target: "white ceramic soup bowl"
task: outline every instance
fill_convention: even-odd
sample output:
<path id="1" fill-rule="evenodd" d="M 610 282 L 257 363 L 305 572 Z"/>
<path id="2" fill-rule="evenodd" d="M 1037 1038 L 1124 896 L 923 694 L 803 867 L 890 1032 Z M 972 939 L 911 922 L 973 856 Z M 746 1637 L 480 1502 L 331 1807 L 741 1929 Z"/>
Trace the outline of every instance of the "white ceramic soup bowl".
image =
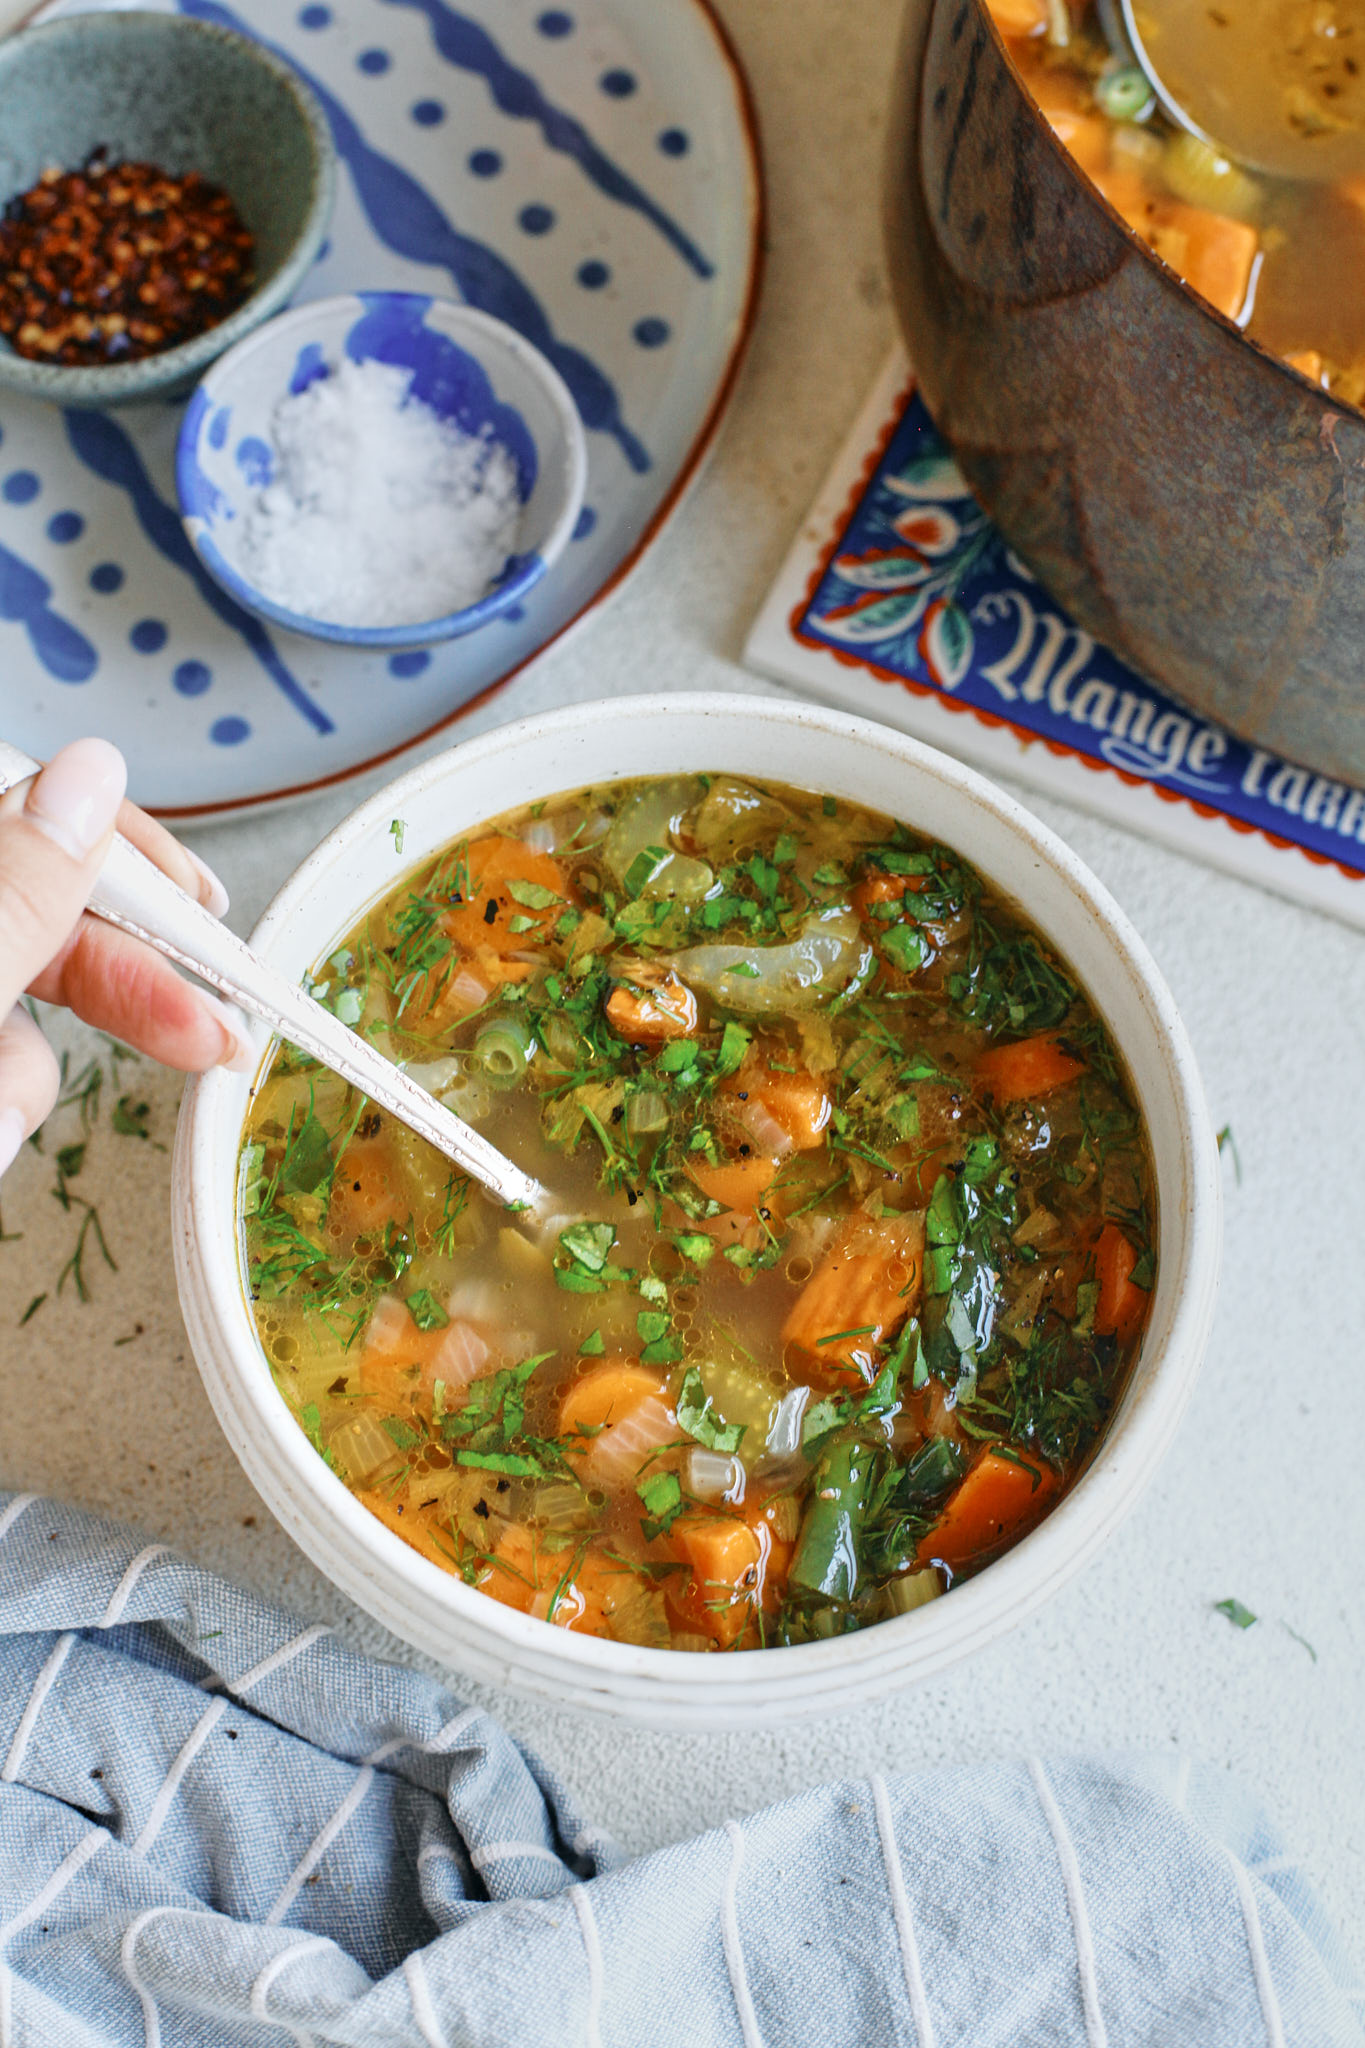
<path id="1" fill-rule="evenodd" d="M 358 808 L 297 869 L 258 924 L 252 943 L 281 970 L 300 977 L 415 865 L 477 824 L 513 806 L 607 779 L 710 770 L 754 774 L 873 806 L 953 846 L 1020 906 L 1074 966 L 1123 1052 L 1147 1126 L 1157 1174 L 1159 1261 L 1151 1317 L 1127 1391 L 1084 1476 L 1042 1524 L 985 1572 L 918 1610 L 837 1640 L 723 1656 L 649 1650 L 567 1631 L 514 1612 L 443 1572 L 384 1528 L 321 1462 L 274 1387 L 246 1299 L 235 1199 L 238 1154 L 252 1082 L 220 1069 L 190 1084 L 177 1135 L 174 1183 L 175 1252 L 182 1304 L 199 1369 L 228 1440 L 271 1511 L 316 1565 L 356 1602 L 416 1648 L 485 1682 L 643 1723 L 689 1730 L 771 1724 L 844 1709 L 945 1669 L 1029 1614 L 1089 1560 L 1136 1502 L 1172 1438 L 1193 1386 L 1212 1321 L 1222 1229 L 1217 1150 L 1191 1048 L 1173 1001 L 1150 955 L 1114 901 L 1062 841 L 983 777 L 905 736 L 834 710 L 771 699 L 700 695 L 595 702 L 515 723 L 429 759 Z M 403 821 L 401 855 L 391 824 Z"/>

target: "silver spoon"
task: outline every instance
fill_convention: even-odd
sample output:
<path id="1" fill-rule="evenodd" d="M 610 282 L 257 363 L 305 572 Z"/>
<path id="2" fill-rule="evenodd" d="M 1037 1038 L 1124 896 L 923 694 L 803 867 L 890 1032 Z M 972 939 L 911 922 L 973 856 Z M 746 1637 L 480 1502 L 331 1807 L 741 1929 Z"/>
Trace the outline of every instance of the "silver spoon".
<path id="1" fill-rule="evenodd" d="M 1101 26 L 1116 56 L 1141 68 L 1167 115 L 1178 125 L 1242 165 L 1294 180 L 1335 181 L 1365 172 L 1365 0 L 1197 0 L 1097 0 Z"/>
<path id="2" fill-rule="evenodd" d="M 115 837 L 88 906 L 93 914 L 149 945 L 264 1022 L 272 1032 L 327 1067 L 427 1141 L 509 1208 L 544 1213 L 547 1199 L 543 1188 L 329 1011 L 271 967 L 125 839 Z M 0 792 L 39 773 L 40 764 L 0 739 Z"/>

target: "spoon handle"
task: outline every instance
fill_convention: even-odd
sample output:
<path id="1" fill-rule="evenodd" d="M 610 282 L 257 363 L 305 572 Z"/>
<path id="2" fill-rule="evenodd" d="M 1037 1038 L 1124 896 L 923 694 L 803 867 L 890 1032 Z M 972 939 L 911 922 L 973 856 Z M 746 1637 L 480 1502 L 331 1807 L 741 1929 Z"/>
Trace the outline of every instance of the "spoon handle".
<path id="1" fill-rule="evenodd" d="M 163 954 L 260 1019 L 270 1031 L 322 1063 L 429 1142 L 510 1208 L 535 1208 L 543 1193 L 538 1184 L 303 990 L 272 968 L 126 840 L 116 835 L 89 902 L 89 911 Z M 0 740 L 0 790 L 39 772 L 39 763 Z"/>

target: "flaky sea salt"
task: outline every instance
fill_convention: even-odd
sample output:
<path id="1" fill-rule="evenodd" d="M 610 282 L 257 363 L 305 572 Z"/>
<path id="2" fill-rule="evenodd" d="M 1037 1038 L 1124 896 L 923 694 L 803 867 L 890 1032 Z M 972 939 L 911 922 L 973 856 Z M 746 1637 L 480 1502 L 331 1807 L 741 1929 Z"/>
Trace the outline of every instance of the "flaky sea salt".
<path id="1" fill-rule="evenodd" d="M 271 418 L 273 474 L 246 514 L 236 556 L 239 571 L 260 594 L 295 612 L 331 624 L 376 627 L 424 623 L 463 608 L 483 596 L 515 549 L 520 512 L 515 461 L 496 440 L 465 433 L 408 393 L 413 373 L 397 365 L 345 359 L 327 376 L 279 402 Z"/>

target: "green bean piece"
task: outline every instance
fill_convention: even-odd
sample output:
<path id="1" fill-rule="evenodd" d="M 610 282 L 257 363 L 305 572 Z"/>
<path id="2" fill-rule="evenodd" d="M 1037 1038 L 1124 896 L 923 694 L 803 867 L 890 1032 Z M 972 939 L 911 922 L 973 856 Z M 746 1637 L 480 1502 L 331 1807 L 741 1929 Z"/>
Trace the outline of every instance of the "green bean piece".
<path id="1" fill-rule="evenodd" d="M 1137 66 L 1126 66 L 1100 76 L 1094 87 L 1096 99 L 1103 113 L 1111 119 L 1120 122 L 1135 122 L 1144 119 L 1154 103 L 1153 89 L 1143 72 Z"/>
<path id="2" fill-rule="evenodd" d="M 847 1603 L 853 1599 L 858 1580 L 858 1550 L 876 1452 L 856 1437 L 842 1437 L 828 1446 L 815 1466 L 811 1493 L 788 1580 L 793 1588 Z"/>
<path id="3" fill-rule="evenodd" d="M 477 1034 L 473 1051 L 488 1084 L 497 1089 L 510 1089 L 520 1081 L 525 1072 L 534 1039 L 530 1026 L 515 1014 L 492 1018 Z"/>

